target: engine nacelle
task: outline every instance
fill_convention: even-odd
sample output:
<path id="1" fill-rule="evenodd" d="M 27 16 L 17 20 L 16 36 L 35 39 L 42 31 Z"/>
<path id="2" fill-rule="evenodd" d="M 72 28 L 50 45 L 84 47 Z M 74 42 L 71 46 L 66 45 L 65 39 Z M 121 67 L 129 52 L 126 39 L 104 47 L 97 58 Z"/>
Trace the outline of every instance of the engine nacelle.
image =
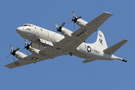
<path id="1" fill-rule="evenodd" d="M 19 51 L 16 51 L 14 56 L 19 59 L 25 59 L 23 58 L 27 57 L 27 55 Z"/>
<path id="2" fill-rule="evenodd" d="M 73 32 L 63 27 L 62 28 L 62 29 L 60 33 L 64 35 L 66 38 L 67 36 L 74 39 L 81 40 L 80 38 L 74 35 L 73 36 Z"/>
<path id="3" fill-rule="evenodd" d="M 86 27 L 86 26 L 88 22 L 86 22 L 86 21 L 82 19 L 78 19 L 76 22 L 76 24 L 80 26 L 81 27 Z"/>
<path id="4" fill-rule="evenodd" d="M 35 54 L 39 54 L 40 50 L 32 47 L 30 46 L 28 50 L 32 53 Z"/>
<path id="5" fill-rule="evenodd" d="M 62 28 L 62 29 L 60 33 L 65 36 L 67 36 L 71 37 L 73 32 L 63 27 Z"/>
<path id="6" fill-rule="evenodd" d="M 59 28 L 57 24 L 55 24 L 55 26 L 56 28 L 58 32 L 59 32 L 66 37 L 69 37 L 75 39 L 82 40 L 80 38 L 74 35 L 73 36 L 73 32 L 69 30 L 68 29 L 63 27 L 65 25 L 65 21 Z"/>

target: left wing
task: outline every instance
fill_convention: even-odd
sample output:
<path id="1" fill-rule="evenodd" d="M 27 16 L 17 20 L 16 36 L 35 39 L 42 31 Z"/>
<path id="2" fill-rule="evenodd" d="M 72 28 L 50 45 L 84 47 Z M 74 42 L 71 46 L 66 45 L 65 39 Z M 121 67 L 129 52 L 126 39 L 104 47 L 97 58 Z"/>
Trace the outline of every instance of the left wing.
<path id="1" fill-rule="evenodd" d="M 102 14 L 88 23 L 87 22 L 86 26 L 80 28 L 71 34 L 71 37 L 66 37 L 60 41 L 56 43 L 54 43 L 58 46 L 63 50 L 67 52 L 70 51 L 72 52 L 73 51 L 83 42 L 94 32 L 96 31 L 98 27 L 102 25 L 102 24 L 113 14 L 109 13 L 106 12 Z M 73 37 L 75 38 L 72 38 Z"/>
<path id="2" fill-rule="evenodd" d="M 66 55 L 64 53 L 58 50 L 55 50 L 49 47 L 45 49 L 40 51 L 40 54 L 34 54 L 30 55 L 23 59 L 20 59 L 14 62 L 4 66 L 7 67 L 11 69 L 14 68 L 26 65 L 33 63 L 35 63 L 43 60 L 52 59 L 55 57 L 61 56 L 62 55 Z"/>
<path id="3" fill-rule="evenodd" d="M 99 15 L 99 16 L 88 23 L 87 22 L 86 26 L 82 27 L 76 31 L 72 33 L 74 34 L 73 35 L 77 36 L 77 37 L 81 38 L 82 41 L 85 41 L 94 31 L 98 31 L 97 30 L 109 17 L 113 15 L 113 14 L 106 12 L 102 13 L 104 14 Z"/>

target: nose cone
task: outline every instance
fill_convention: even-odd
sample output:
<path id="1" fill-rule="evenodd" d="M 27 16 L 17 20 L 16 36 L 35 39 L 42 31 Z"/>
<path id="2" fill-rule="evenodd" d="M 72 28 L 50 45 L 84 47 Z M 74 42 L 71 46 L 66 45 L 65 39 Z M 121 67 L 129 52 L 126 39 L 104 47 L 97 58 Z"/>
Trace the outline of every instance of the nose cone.
<path id="1" fill-rule="evenodd" d="M 16 30 L 16 31 L 18 34 L 22 34 L 22 27 L 18 27 Z"/>

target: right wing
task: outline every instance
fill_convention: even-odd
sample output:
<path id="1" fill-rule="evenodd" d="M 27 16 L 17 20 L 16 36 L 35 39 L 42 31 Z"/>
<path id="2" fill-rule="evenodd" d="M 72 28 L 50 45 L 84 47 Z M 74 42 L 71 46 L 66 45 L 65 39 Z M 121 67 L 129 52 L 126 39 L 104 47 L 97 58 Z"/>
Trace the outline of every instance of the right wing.
<path id="1" fill-rule="evenodd" d="M 40 54 L 34 54 L 30 55 L 23 59 L 19 60 L 16 61 L 7 65 L 4 66 L 7 67 L 11 69 L 14 68 L 22 66 L 29 64 L 38 62 L 43 60 L 52 59 L 55 57 L 61 56 L 62 55 L 66 55 L 64 53 L 58 50 L 55 50 L 49 47 L 45 48 L 45 49 L 40 51 Z"/>

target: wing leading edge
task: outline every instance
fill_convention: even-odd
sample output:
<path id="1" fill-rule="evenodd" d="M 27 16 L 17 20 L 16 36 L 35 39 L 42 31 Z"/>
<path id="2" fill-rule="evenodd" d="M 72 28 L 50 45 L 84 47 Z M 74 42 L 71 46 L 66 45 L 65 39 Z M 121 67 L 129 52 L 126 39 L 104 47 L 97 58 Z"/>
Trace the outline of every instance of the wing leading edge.
<path id="1" fill-rule="evenodd" d="M 56 57 L 63 55 L 66 55 L 64 53 L 58 50 L 55 50 L 49 47 L 45 49 L 41 51 L 40 50 L 40 54 L 34 54 L 30 55 L 23 59 L 20 59 L 7 65 L 5 65 L 5 67 L 10 68 L 10 69 L 22 66 L 27 65 L 33 63 L 34 63 L 45 60 L 50 59 L 54 59 L 52 58 Z"/>

